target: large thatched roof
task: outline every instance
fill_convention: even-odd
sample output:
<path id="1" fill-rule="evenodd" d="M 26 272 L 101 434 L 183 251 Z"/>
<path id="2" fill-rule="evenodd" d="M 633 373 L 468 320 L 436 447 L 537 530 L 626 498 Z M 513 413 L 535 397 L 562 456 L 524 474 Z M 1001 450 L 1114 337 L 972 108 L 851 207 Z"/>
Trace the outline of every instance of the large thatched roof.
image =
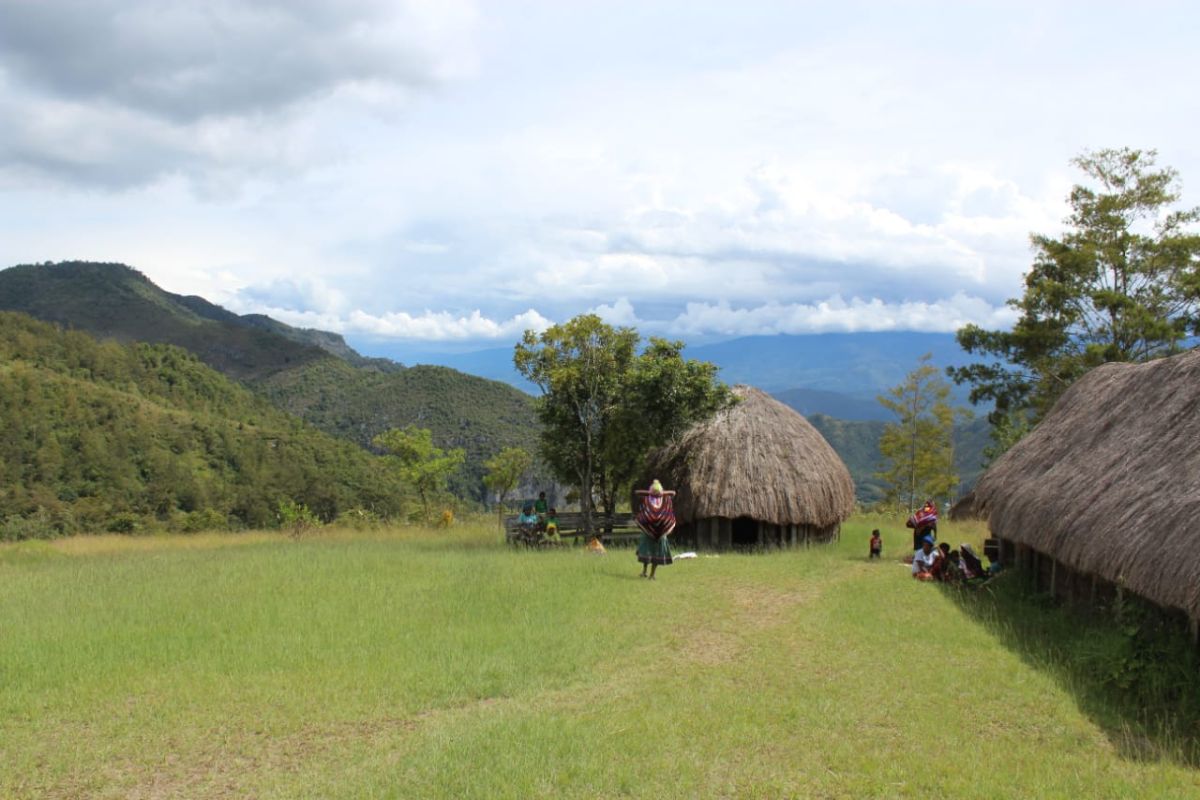
<path id="1" fill-rule="evenodd" d="M 680 522 L 716 517 L 735 518 L 746 516 L 775 525 L 808 525 L 824 528 L 838 524 L 853 512 L 854 487 L 846 466 L 817 430 L 803 416 L 754 387 L 736 386 L 733 390 L 742 401 L 708 421 L 692 428 L 676 443 L 652 454 L 648 461 L 646 477 L 656 477 L 678 492 L 674 505 Z"/>
<path id="2" fill-rule="evenodd" d="M 1041 423 L 988 470 L 975 489 L 975 503 L 996 535 L 1033 547 L 1076 570 L 1120 583 L 1159 604 L 1200 615 L 1200 349 L 1142 365 L 1108 364 L 1092 370 L 1068 390 Z"/>

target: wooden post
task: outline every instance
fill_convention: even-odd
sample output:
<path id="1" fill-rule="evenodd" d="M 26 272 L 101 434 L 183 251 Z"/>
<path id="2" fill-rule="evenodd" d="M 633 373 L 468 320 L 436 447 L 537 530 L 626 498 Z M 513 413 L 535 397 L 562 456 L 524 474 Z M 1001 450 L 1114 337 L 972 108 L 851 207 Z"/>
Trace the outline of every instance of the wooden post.
<path id="1" fill-rule="evenodd" d="M 1193 616 L 1189 616 L 1189 631 L 1191 635 L 1193 646 L 1200 648 L 1200 617 Z"/>
<path id="2" fill-rule="evenodd" d="M 1057 571 L 1058 563 L 1056 559 L 1051 559 L 1051 573 L 1050 578 L 1049 591 L 1052 596 L 1056 596 L 1057 586 Z"/>
<path id="3" fill-rule="evenodd" d="M 731 549 L 732 545 L 732 528 L 733 520 L 721 517 L 719 521 L 720 541 L 721 548 L 726 549 Z"/>

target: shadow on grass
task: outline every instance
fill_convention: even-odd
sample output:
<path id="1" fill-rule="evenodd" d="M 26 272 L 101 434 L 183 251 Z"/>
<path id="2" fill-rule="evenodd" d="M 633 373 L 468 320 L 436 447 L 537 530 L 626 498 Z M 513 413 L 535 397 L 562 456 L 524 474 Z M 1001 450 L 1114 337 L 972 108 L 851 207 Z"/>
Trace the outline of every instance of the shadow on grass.
<path id="1" fill-rule="evenodd" d="M 1102 729 L 1121 757 L 1138 761 L 1168 761 L 1192 768 L 1200 767 L 1200 654 L 1191 643 L 1184 625 L 1153 606 L 1134 599 L 1117 600 L 1108 607 L 1087 611 L 1063 605 L 1050 595 L 1036 593 L 1021 573 L 1008 572 L 977 588 L 940 587 L 956 604 L 1026 663 L 1053 676 L 1073 696 L 1079 708 Z"/>

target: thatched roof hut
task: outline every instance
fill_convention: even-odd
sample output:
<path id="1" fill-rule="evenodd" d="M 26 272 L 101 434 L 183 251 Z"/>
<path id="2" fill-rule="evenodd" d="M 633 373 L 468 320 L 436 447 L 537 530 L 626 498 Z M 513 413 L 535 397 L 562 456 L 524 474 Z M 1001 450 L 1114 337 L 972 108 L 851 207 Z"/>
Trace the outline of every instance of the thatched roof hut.
<path id="1" fill-rule="evenodd" d="M 949 519 L 953 521 L 960 521 L 976 519 L 979 517 L 974 491 L 972 490 L 957 500 L 950 508 L 948 512 Z"/>
<path id="2" fill-rule="evenodd" d="M 679 539 L 717 548 L 743 545 L 792 544 L 833 538 L 854 507 L 854 486 L 847 468 L 829 444 L 803 416 L 758 389 L 738 385 L 732 389 L 741 402 L 688 431 L 677 442 L 652 454 L 647 462 L 646 481 L 655 476 L 677 492 L 675 503 Z"/>
<path id="3" fill-rule="evenodd" d="M 1040 424 L 990 468 L 974 490 L 975 504 L 996 536 L 1039 553 L 1077 573 L 1095 577 L 1130 590 L 1166 608 L 1183 610 L 1194 620 L 1200 618 L 1200 349 L 1140 365 L 1106 364 L 1091 371 L 1069 389 Z"/>

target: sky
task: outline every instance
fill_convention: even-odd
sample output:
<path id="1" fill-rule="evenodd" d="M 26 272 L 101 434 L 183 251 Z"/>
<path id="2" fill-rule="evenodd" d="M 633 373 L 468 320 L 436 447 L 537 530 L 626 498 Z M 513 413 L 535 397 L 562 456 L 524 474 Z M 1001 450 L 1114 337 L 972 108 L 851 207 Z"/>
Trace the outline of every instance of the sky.
<path id="1" fill-rule="evenodd" d="M 0 265 L 74 259 L 126 262 L 169 291 L 200 295 L 240 313 L 267 313 L 288 323 L 342 332 L 365 353 L 396 345 L 472 349 L 511 345 L 520 335 L 588 311 L 652 334 L 699 341 L 748 335 L 897 330 L 952 331 L 966 323 L 1005 327 L 1030 259 L 1029 234 L 1062 232 L 1069 187 L 1083 178 L 1069 162 L 1085 151 L 1111 147 L 1152 148 L 1181 175 L 1185 205 L 1200 205 L 1200 93 L 1195 90 L 1200 9 L 1196 3 L 1010 2 L 756 2 L 373 0 L 0 0 Z"/>

